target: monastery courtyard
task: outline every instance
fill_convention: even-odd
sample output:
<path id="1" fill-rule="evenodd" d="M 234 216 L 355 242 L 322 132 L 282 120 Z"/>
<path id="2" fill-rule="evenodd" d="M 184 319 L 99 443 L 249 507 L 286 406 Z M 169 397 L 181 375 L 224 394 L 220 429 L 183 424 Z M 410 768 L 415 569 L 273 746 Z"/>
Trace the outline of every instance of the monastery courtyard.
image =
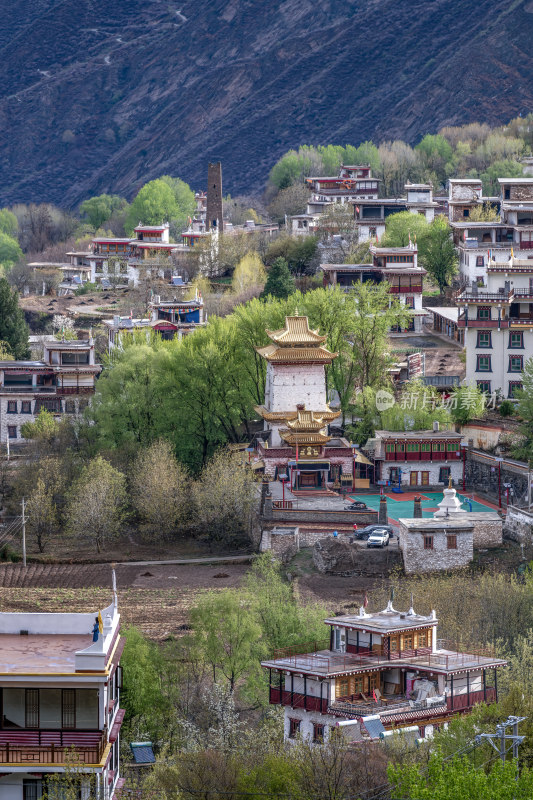
<path id="1" fill-rule="evenodd" d="M 415 492 L 405 491 L 398 495 L 388 489 L 385 493 L 387 500 L 387 507 L 389 523 L 396 525 L 399 518 L 412 518 L 414 514 L 414 496 L 421 496 L 422 514 L 424 518 L 432 518 L 439 504 L 443 498 L 443 493 L 431 491 L 425 492 Z M 347 505 L 354 500 L 362 501 L 371 509 L 379 511 L 380 495 L 360 492 L 347 492 L 346 497 L 333 495 L 315 496 L 304 498 L 301 493 L 296 497 L 285 485 L 285 500 L 292 500 L 295 508 L 305 509 L 342 510 Z M 457 495 L 463 506 L 464 511 L 481 512 L 493 510 L 498 510 L 498 506 L 487 501 L 472 493 L 463 493 L 458 490 Z M 283 495 L 282 484 L 278 481 L 272 481 L 269 486 L 274 500 L 281 500 Z"/>

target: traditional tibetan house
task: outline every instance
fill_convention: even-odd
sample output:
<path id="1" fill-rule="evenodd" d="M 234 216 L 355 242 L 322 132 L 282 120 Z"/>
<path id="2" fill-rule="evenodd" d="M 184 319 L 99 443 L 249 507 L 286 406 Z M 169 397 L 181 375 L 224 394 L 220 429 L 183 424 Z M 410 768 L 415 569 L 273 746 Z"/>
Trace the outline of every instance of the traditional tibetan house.
<path id="1" fill-rule="evenodd" d="M 450 430 L 439 431 L 435 422 L 436 430 L 395 432 L 389 431 L 376 431 L 374 437 L 368 440 L 365 450 L 372 455 L 375 462 L 375 480 L 382 482 L 390 482 L 391 486 L 398 489 L 408 486 L 413 489 L 422 487 L 426 489 L 432 486 L 439 488 L 444 484 L 448 484 L 450 477 L 456 486 L 464 478 L 465 460 L 465 449 L 461 447 L 462 435 Z"/>
<path id="2" fill-rule="evenodd" d="M 354 458 L 351 447 L 345 439 L 332 437 L 328 431 L 329 424 L 340 416 L 340 412 L 332 411 L 327 403 L 325 369 L 338 355 L 325 348 L 326 337 L 309 328 L 308 317 L 292 316 L 286 318 L 285 327 L 277 331 L 266 331 L 272 343 L 256 350 L 267 362 L 267 369 L 264 405 L 255 408 L 267 424 L 256 446 L 266 474 L 275 478 L 282 474 L 289 476 L 291 489 L 295 491 L 327 491 L 329 484 L 340 485 L 341 475 L 351 472 Z"/>
<path id="3" fill-rule="evenodd" d="M 299 735 L 318 743 L 328 740 L 331 729 L 341 726 L 349 739 L 354 742 L 378 738 L 390 729 L 417 726 L 422 737 L 449 721 L 454 714 L 468 712 L 477 704 L 497 701 L 497 669 L 507 664 L 489 651 L 461 652 L 436 637 L 438 621 L 434 611 L 428 616 L 417 614 L 412 607 L 406 612 L 395 611 L 391 601 L 384 611 L 369 614 L 361 607 L 358 615 L 347 615 L 324 620 L 329 627 L 329 640 L 276 651 L 272 659 L 261 662 L 270 675 L 270 703 L 285 706 L 285 739 L 292 739 Z"/>

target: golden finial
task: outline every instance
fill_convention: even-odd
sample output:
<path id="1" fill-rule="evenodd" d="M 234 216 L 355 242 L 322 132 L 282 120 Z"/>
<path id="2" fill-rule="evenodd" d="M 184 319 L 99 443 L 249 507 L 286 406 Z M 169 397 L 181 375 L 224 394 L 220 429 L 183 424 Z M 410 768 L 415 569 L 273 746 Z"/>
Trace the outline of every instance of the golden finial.
<path id="1" fill-rule="evenodd" d="M 448 488 L 451 489 L 452 487 L 452 477 L 450 473 L 449 478 Z"/>

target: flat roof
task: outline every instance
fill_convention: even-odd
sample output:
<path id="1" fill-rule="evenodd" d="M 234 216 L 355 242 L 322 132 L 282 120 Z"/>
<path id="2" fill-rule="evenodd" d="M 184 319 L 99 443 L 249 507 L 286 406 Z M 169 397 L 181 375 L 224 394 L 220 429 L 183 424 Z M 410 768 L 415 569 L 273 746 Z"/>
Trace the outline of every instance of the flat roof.
<path id="1" fill-rule="evenodd" d="M 501 184 L 514 184 L 518 185 L 522 184 L 526 184 L 530 185 L 533 184 L 533 178 L 520 177 L 518 178 L 498 178 L 498 182 Z"/>
<path id="2" fill-rule="evenodd" d="M 398 522 L 403 524 L 411 530 L 415 529 L 422 532 L 427 530 L 434 531 L 441 529 L 446 529 L 453 528 L 454 531 L 470 532 L 474 526 L 474 519 L 470 523 L 461 512 L 456 513 L 454 512 L 447 517 L 433 518 L 399 518 Z M 470 519 L 470 514 L 467 515 Z"/>
<path id="3" fill-rule="evenodd" d="M 13 634 L 0 634 L 0 673 L 58 673 L 75 671 L 75 652 L 89 647 L 92 643 L 92 636 L 88 634 L 31 634 L 27 635 Z"/>
<path id="4" fill-rule="evenodd" d="M 458 307 L 426 307 L 426 311 L 428 311 L 441 316 L 451 321 L 457 321 L 458 317 L 459 311 Z"/>
<path id="5" fill-rule="evenodd" d="M 324 624 L 362 628 L 366 630 L 372 629 L 378 632 L 384 633 L 390 631 L 413 628 L 418 628 L 428 626 L 436 626 L 438 621 L 435 615 L 425 616 L 419 615 L 415 613 L 403 612 L 398 611 L 391 608 L 375 613 L 367 613 L 356 615 L 343 615 L 336 617 L 326 619 Z M 423 522 L 426 520 L 419 520 Z"/>
<path id="6" fill-rule="evenodd" d="M 451 438 L 463 438 L 462 433 L 457 433 L 452 430 L 443 430 L 435 431 L 431 430 L 411 431 L 399 431 L 399 432 L 383 430 L 376 430 L 374 438 L 389 439 L 389 438 L 400 439 L 406 439 L 415 438 L 415 439 L 432 437 L 437 439 L 442 438 L 446 439 Z"/>

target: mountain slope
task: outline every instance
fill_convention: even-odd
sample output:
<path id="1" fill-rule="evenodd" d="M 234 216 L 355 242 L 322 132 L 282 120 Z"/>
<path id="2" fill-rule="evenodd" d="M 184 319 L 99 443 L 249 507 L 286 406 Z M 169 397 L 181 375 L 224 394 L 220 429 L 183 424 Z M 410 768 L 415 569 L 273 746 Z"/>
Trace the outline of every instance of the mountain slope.
<path id="1" fill-rule="evenodd" d="M 389 0 L 216 0 L 173 2 L 166 0 L 3 0 L 0 21 L 0 203 L 50 200 L 69 207 L 96 192 L 115 191 L 130 197 L 142 182 L 165 173 L 178 175 L 200 189 L 205 186 L 208 159 L 223 160 L 225 190 L 235 193 L 261 187 L 274 161 L 286 150 L 301 143 L 357 143 L 365 139 L 403 138 L 412 142 L 444 125 L 478 120 L 496 124 L 533 109 L 533 1 L 517 0 L 504 8 L 488 0 L 413 0 L 407 4 Z"/>

